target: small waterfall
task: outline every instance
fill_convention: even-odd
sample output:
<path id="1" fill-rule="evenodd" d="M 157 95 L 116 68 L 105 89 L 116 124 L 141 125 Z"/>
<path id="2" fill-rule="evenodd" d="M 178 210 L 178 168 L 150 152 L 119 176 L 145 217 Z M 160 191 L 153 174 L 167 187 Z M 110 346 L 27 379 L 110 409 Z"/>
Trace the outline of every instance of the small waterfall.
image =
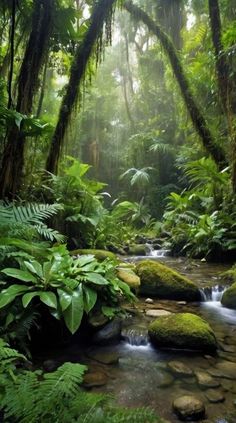
<path id="1" fill-rule="evenodd" d="M 200 289 L 202 300 L 204 302 L 220 302 L 223 294 L 226 288 L 225 286 L 215 285 L 217 286 L 209 287 L 208 287 Z"/>
<path id="2" fill-rule="evenodd" d="M 161 249 L 155 250 L 152 244 L 146 244 L 147 252 L 147 256 L 150 256 L 158 258 L 166 257 L 166 256 L 170 255 L 170 250 L 165 249 Z"/>
<path id="3" fill-rule="evenodd" d="M 149 344 L 149 339 L 148 335 L 147 330 L 140 328 L 127 328 L 122 331 L 122 337 L 126 342 L 128 344 L 132 346 L 140 347 L 141 346 L 148 346 Z"/>

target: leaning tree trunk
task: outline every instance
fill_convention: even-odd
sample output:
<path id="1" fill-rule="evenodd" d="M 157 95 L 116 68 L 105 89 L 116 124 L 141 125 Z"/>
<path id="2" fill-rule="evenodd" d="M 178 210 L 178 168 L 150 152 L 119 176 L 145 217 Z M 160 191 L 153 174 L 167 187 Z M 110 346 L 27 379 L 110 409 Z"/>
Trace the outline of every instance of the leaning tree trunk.
<path id="1" fill-rule="evenodd" d="M 17 101 L 16 111 L 23 114 L 29 114 L 32 112 L 33 100 L 38 87 L 40 70 L 45 58 L 49 40 L 52 23 L 52 13 L 54 0 L 36 0 L 32 17 L 32 28 L 19 74 Z M 3 154 L 2 163 L 0 173 L 0 198 L 8 197 L 13 199 L 20 187 L 24 162 L 25 136 L 24 132 L 15 125 L 9 132 L 6 145 Z"/>
<path id="2" fill-rule="evenodd" d="M 222 108 L 227 119 L 228 127 L 228 132 L 231 142 L 232 181 L 233 192 L 236 193 L 236 131 L 234 122 L 236 113 L 235 102 L 235 86 L 231 75 L 231 71 L 226 52 L 224 51 L 224 47 L 222 41 L 222 32 L 220 10 L 218 0 L 208 0 L 209 11 L 211 30 L 212 38 L 215 54 L 215 61 L 217 78 L 220 101 L 222 105 Z"/>
<path id="3" fill-rule="evenodd" d="M 175 48 L 172 42 L 168 36 L 143 10 L 136 6 L 130 1 L 126 0 L 124 4 L 125 9 L 130 12 L 132 17 L 137 20 L 141 20 L 148 28 L 159 39 L 164 50 L 168 57 L 174 74 L 178 83 L 183 98 L 190 115 L 193 125 L 202 141 L 203 145 L 208 153 L 209 153 L 219 168 L 222 168 L 226 162 L 226 158 L 222 149 L 217 145 L 204 117 L 197 105 L 191 90 L 182 65 Z"/>
<path id="4" fill-rule="evenodd" d="M 99 0 L 95 6 L 91 18 L 91 22 L 81 44 L 77 47 L 74 59 L 71 67 L 69 80 L 64 97 L 63 97 L 60 109 L 58 120 L 52 140 L 46 164 L 46 171 L 53 173 L 57 173 L 59 160 L 63 145 L 64 138 L 70 119 L 74 107 L 78 98 L 81 84 L 83 80 L 88 62 L 94 50 L 96 43 L 102 35 L 104 24 L 110 22 L 111 17 L 115 0 Z"/>

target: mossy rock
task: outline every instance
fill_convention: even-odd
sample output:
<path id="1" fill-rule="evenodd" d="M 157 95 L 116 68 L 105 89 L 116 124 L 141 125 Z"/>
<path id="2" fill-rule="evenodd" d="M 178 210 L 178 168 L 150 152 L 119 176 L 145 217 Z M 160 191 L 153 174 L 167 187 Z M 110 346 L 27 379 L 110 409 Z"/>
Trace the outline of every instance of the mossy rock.
<path id="1" fill-rule="evenodd" d="M 117 270 L 117 274 L 118 278 L 125 282 L 129 287 L 135 290 L 137 290 L 140 286 L 140 280 L 139 276 L 136 275 L 132 269 L 128 268 L 123 268 L 119 267 Z"/>
<path id="2" fill-rule="evenodd" d="M 228 308 L 235 309 L 236 309 L 236 282 L 232 284 L 232 286 L 227 289 L 223 294 L 221 301 L 222 305 Z"/>
<path id="3" fill-rule="evenodd" d="M 147 296 L 151 296 L 157 297 L 161 299 L 166 299 L 190 301 L 199 301 L 201 298 L 200 292 L 197 286 L 190 280 L 184 276 L 162 264 L 158 262 L 150 260 L 143 260 L 137 264 L 136 269 L 136 274 L 141 278 L 141 283 L 140 294 Z"/>
<path id="4" fill-rule="evenodd" d="M 147 249 L 145 245 L 146 244 L 134 244 L 129 246 L 128 254 L 130 255 L 139 256 L 145 256 L 146 254 Z"/>
<path id="5" fill-rule="evenodd" d="M 185 349 L 201 351 L 215 351 L 217 347 L 217 342 L 213 331 L 207 322 L 198 316 L 190 313 L 181 313 L 168 316 L 161 317 L 153 321 L 149 326 L 148 332 L 151 340 L 155 345 L 159 347 L 179 349 Z"/>
<path id="6" fill-rule="evenodd" d="M 86 255 L 90 254 L 94 255 L 97 260 L 102 261 L 103 261 L 108 258 L 113 260 L 117 262 L 117 256 L 113 253 L 109 251 L 96 249 L 77 249 L 69 252 L 72 255 Z"/>

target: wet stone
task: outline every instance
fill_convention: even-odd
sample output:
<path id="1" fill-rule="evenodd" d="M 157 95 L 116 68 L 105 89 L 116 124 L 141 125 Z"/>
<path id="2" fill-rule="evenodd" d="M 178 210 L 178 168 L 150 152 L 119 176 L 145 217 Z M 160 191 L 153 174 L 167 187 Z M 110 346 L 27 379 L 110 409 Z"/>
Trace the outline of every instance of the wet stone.
<path id="1" fill-rule="evenodd" d="M 158 387 L 163 388 L 169 386 L 174 382 L 174 379 L 168 372 L 162 371 L 158 373 Z"/>
<path id="2" fill-rule="evenodd" d="M 221 358 L 228 361 L 235 363 L 236 361 L 236 356 L 231 354 L 220 351 L 218 354 L 220 358 Z"/>
<path id="3" fill-rule="evenodd" d="M 208 389 L 205 393 L 206 398 L 212 403 L 219 403 L 224 401 L 225 399 L 225 398 L 222 392 L 214 389 Z"/>
<path id="4" fill-rule="evenodd" d="M 169 369 L 174 373 L 180 376 L 192 376 L 193 372 L 192 371 L 188 366 L 183 363 L 179 361 L 170 361 L 168 364 Z"/>
<path id="5" fill-rule="evenodd" d="M 218 380 L 213 379 L 210 375 L 205 372 L 201 371 L 200 371 L 195 372 L 195 373 L 199 386 L 204 387 L 214 388 L 219 387 L 220 384 Z"/>
<path id="6" fill-rule="evenodd" d="M 100 363 L 109 365 L 113 364 L 117 364 L 119 360 L 119 354 L 116 353 L 116 352 L 90 351 L 87 353 L 88 357 Z"/>
<path id="7" fill-rule="evenodd" d="M 220 347 L 224 352 L 229 353 L 235 353 L 236 355 L 236 345 L 230 345 L 223 343 L 219 343 Z"/>
<path id="8" fill-rule="evenodd" d="M 223 375 L 224 378 L 231 379 L 233 380 L 236 379 L 236 363 L 231 362 L 227 361 L 224 361 L 216 364 L 216 369 L 220 371 Z"/>
<path id="9" fill-rule="evenodd" d="M 183 420 L 199 420 L 204 417 L 205 413 L 205 406 L 203 402 L 198 398 L 192 395 L 185 395 L 174 400 L 173 404 L 173 408 L 177 415 Z"/>
<path id="10" fill-rule="evenodd" d="M 208 368 L 207 371 L 210 375 L 218 378 L 222 378 L 224 377 L 224 373 L 221 370 L 214 367 L 210 368 Z"/>
<path id="11" fill-rule="evenodd" d="M 149 317 L 153 317 L 157 318 L 158 317 L 171 315 L 172 313 L 166 310 L 151 309 L 146 311 L 146 315 Z"/>
<path id="12" fill-rule="evenodd" d="M 102 386 L 106 384 L 108 379 L 105 373 L 96 371 L 98 372 L 89 373 L 85 374 L 83 381 L 83 386 L 87 388 Z"/>
<path id="13" fill-rule="evenodd" d="M 180 305 L 185 305 L 188 303 L 185 301 L 178 301 L 177 304 Z"/>

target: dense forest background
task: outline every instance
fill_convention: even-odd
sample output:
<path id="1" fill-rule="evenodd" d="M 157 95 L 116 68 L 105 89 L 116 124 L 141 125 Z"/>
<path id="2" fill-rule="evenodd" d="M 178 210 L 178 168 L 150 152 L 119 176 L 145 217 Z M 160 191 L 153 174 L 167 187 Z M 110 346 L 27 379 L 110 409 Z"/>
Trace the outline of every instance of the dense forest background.
<path id="1" fill-rule="evenodd" d="M 54 219 L 53 226 L 70 238 L 73 231 L 74 244 L 81 246 L 113 247 L 122 237 L 117 227 L 117 219 L 127 225 L 127 238 L 132 238 L 132 228 L 165 238 L 166 245 L 177 251 L 199 256 L 218 256 L 235 250 L 235 210 L 234 199 L 236 187 L 235 76 L 236 9 L 233 1 L 188 1 L 181 0 L 128 2 L 102 1 L 7 1 L 1 0 L 1 39 L 0 62 L 1 94 L 1 176 L 1 199 L 64 204 L 63 218 Z"/>

